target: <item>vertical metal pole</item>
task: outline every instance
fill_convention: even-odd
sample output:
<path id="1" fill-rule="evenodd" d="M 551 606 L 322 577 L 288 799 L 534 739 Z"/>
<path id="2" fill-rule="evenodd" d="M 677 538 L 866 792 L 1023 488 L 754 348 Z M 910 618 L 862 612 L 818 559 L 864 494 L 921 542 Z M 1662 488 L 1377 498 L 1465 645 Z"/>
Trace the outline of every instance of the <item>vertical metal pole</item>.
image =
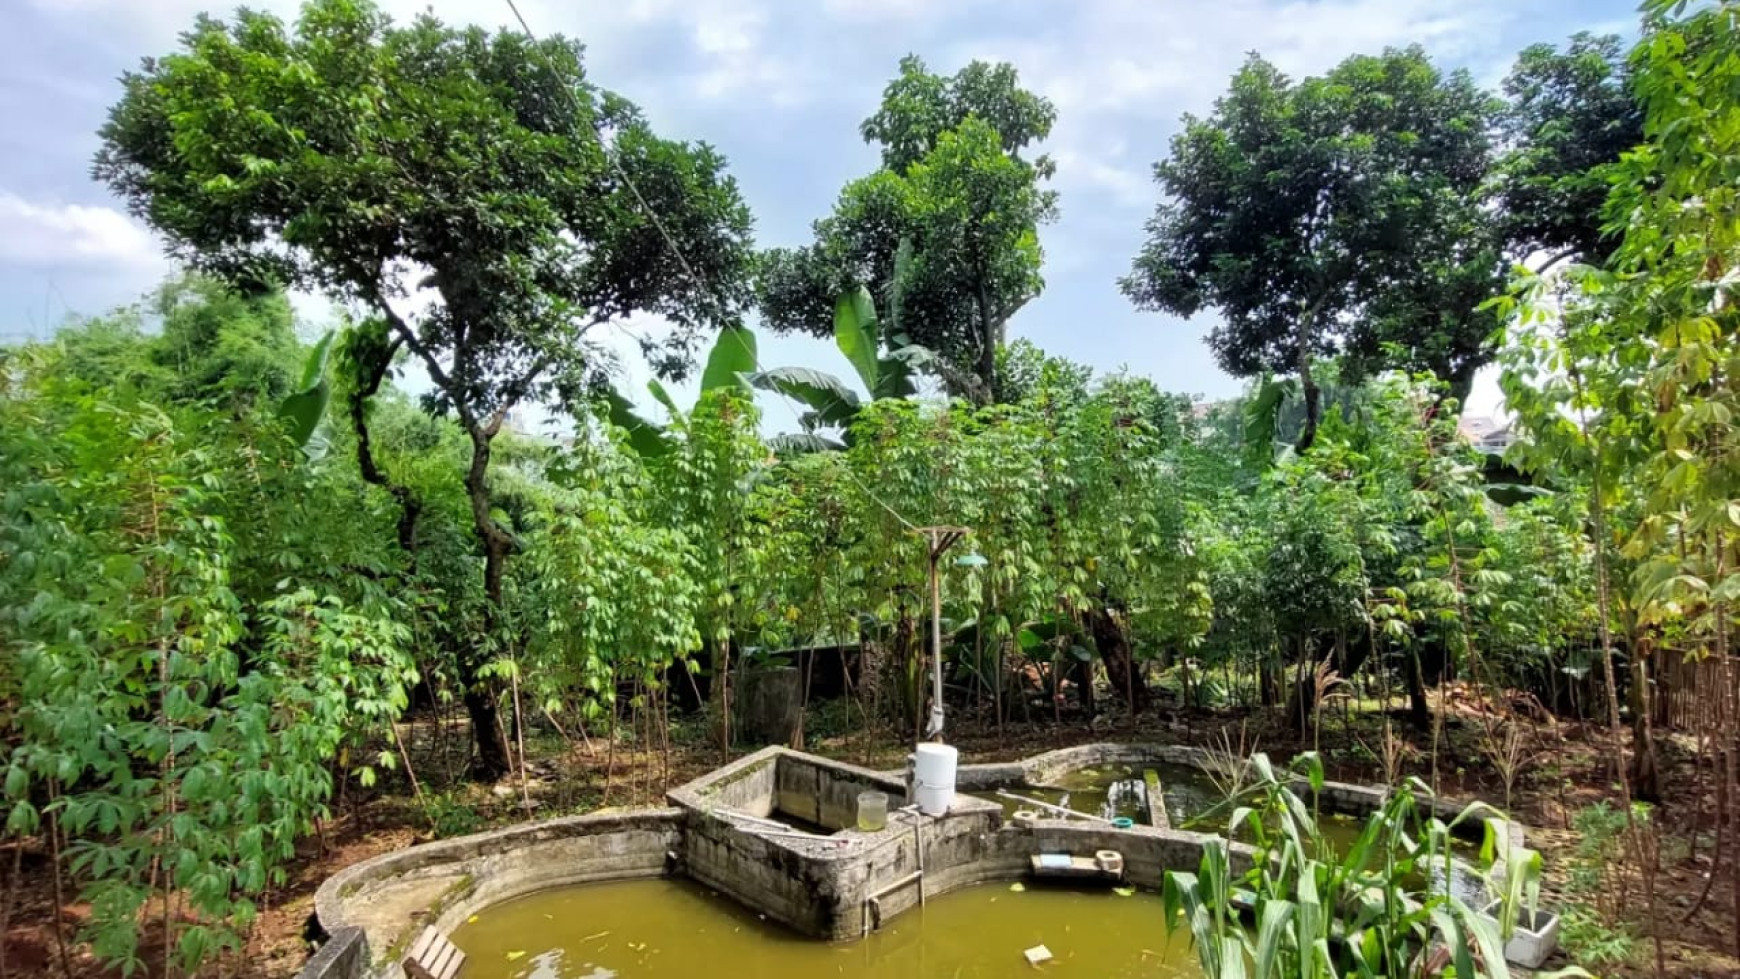
<path id="1" fill-rule="evenodd" d="M 930 578 L 932 613 L 932 700 L 928 736 L 934 739 L 940 738 L 944 725 L 943 688 L 943 660 L 941 646 L 940 607 L 940 579 L 938 563 L 942 554 L 937 541 L 937 530 L 930 533 Z"/>

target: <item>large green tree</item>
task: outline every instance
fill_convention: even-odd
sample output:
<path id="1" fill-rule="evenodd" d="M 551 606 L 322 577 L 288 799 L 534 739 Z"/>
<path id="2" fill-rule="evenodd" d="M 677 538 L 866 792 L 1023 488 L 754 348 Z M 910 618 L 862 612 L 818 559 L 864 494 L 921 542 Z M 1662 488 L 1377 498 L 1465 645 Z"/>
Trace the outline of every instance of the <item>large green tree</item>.
<path id="1" fill-rule="evenodd" d="M 846 185 L 832 215 L 815 223 L 815 243 L 796 249 L 774 249 L 763 255 L 758 294 L 766 321 L 774 329 L 830 336 L 835 298 L 862 285 L 871 289 L 877 305 L 905 323 L 911 340 L 940 355 L 932 364 L 952 392 L 987 401 L 994 390 L 997 346 L 1004 341 L 1008 319 L 1042 290 L 1038 227 L 1056 218 L 1056 194 L 1041 187 L 1055 169 L 1044 155 L 1028 160 L 1022 151 L 1048 135 L 1056 113 L 1050 102 L 1020 87 L 1012 66 L 974 62 L 951 77 L 931 73 L 920 59 L 909 56 L 901 62 L 901 74 L 886 88 L 881 108 L 860 127 L 865 139 L 882 146 L 882 169 Z M 897 262 L 904 242 L 907 260 Z"/>
<path id="2" fill-rule="evenodd" d="M 513 407 L 529 400 L 577 397 L 587 388 L 596 359 L 588 356 L 589 330 L 635 312 L 657 313 L 689 331 L 730 321 L 743 296 L 750 249 L 750 217 L 721 158 L 712 148 L 659 138 L 632 103 L 587 82 L 577 41 L 448 28 L 429 15 L 398 27 L 366 0 L 312 0 L 292 28 L 268 14 L 242 10 L 230 24 L 201 17 L 176 51 L 124 77 L 124 97 L 111 111 L 93 171 L 168 240 L 173 255 L 228 278 L 313 287 L 362 304 L 385 321 L 391 350 L 407 349 L 433 383 L 429 407 L 455 415 L 472 445 L 466 481 L 489 609 L 501 609 L 503 572 L 516 540 L 493 511 L 489 473 L 492 442 Z M 482 675 L 504 638 L 497 613 L 483 637 L 460 657 L 460 678 L 479 747 L 477 773 L 497 777 L 509 767 L 492 688 Z M 668 246 L 649 209 L 683 252 Z"/>
<path id="3" fill-rule="evenodd" d="M 1497 168 L 1498 198 L 1513 252 L 1519 259 L 1544 250 L 1550 263 L 1573 257 L 1595 264 L 1606 262 L 1618 239 L 1603 232 L 1602 209 L 1622 154 L 1643 143 L 1644 109 L 1632 89 L 1632 72 L 1619 37 L 1581 33 L 1573 36 L 1562 51 L 1544 43 L 1523 50 L 1503 87 L 1510 104 L 1502 122 L 1509 145 Z"/>
<path id="4" fill-rule="evenodd" d="M 1429 369 L 1465 392 L 1476 369 L 1490 359 L 1491 318 L 1475 307 L 1501 285 L 1500 240 L 1479 192 L 1491 168 L 1490 128 L 1498 106 L 1462 72 L 1444 74 L 1417 47 L 1348 59 L 1325 76 L 1295 82 L 1254 54 L 1207 118 L 1186 117 L 1168 158 L 1155 165 L 1156 178 L 1167 195 L 1148 225 L 1149 238 L 1121 287 L 1139 307 L 1187 316 L 1212 306 L 1224 317 L 1208 338 L 1223 368 L 1239 377 L 1295 372 L 1299 377 L 1307 413 L 1298 447 L 1308 448 L 1316 436 L 1320 394 L 1310 370 L 1313 358 L 1347 354 L 1355 374 L 1381 367 Z"/>

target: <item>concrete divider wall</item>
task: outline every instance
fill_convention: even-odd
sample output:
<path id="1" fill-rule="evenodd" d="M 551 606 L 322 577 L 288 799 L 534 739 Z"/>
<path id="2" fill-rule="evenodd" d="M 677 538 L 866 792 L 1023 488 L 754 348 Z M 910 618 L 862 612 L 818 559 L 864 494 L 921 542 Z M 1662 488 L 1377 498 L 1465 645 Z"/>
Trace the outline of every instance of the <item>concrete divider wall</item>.
<path id="1" fill-rule="evenodd" d="M 793 755 L 782 755 L 776 764 L 774 778 L 777 810 L 832 831 L 842 830 L 857 825 L 857 796 L 866 791 L 880 791 L 888 796 L 890 810 L 903 805 L 905 788 L 902 781 L 887 778 L 875 772 L 843 764 L 818 764 L 816 760 Z"/>
<path id="2" fill-rule="evenodd" d="M 667 793 L 668 799 L 676 804 L 692 808 L 708 809 L 722 807 L 749 815 L 765 818 L 770 816 L 776 803 L 775 778 L 781 749 L 774 747 L 757 751 L 710 773 L 702 779 L 691 782 Z"/>
<path id="3" fill-rule="evenodd" d="M 367 937 L 361 927 L 347 926 L 334 930 L 326 942 L 298 973 L 296 979 L 361 979 L 368 974 L 369 964 Z"/>
<path id="4" fill-rule="evenodd" d="M 781 842 L 743 831 L 721 819 L 690 813 L 681 842 L 682 871 L 696 880 L 775 920 L 805 934 L 818 935 L 837 911 L 824 867 Z"/>
<path id="5" fill-rule="evenodd" d="M 971 851 L 972 844 L 959 842 L 994 832 L 1002 820 L 998 805 L 963 797 L 947 816 L 934 818 L 892 813 L 885 829 L 865 833 L 856 828 L 857 794 L 871 789 L 887 793 L 894 809 L 903 803 L 904 784 L 889 775 L 776 747 L 770 747 L 671 791 L 668 799 L 686 812 L 681 850 L 683 872 L 803 934 L 831 939 L 856 937 L 862 930 L 864 900 L 915 872 L 922 862 L 910 825 L 914 818 L 924 825 L 926 855 L 932 845 Z M 717 813 L 721 807 L 759 816 L 784 814 L 835 831 L 836 844 L 798 838 L 764 836 L 757 828 L 739 826 Z"/>

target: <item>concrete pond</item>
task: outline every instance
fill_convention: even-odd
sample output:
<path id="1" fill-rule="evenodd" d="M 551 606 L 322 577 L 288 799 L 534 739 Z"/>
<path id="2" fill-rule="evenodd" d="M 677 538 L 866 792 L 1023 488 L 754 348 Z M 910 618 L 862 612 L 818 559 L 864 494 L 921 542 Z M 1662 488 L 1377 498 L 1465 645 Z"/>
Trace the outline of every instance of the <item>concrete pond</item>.
<path id="1" fill-rule="evenodd" d="M 744 975 L 912 974 L 912 962 L 960 976 L 1016 975 L 1031 948 L 1072 959 L 1096 974 L 1200 975 L 1186 940 L 1169 937 L 1153 892 L 1169 870 L 1194 870 L 1213 835 L 1200 815 L 1217 800 L 1209 774 L 1225 761 L 1207 750 L 1175 745 L 1097 744 L 1050 751 L 1018 762 L 958 766 L 952 804 L 937 816 L 908 805 L 907 772 L 879 772 L 779 747 L 762 749 L 668 792 L 666 807 L 568 817 L 410 847 L 347 867 L 322 883 L 314 910 L 328 941 L 304 969 L 300 979 L 399 979 L 419 953 L 452 944 L 436 979 L 683 974 L 713 949 L 738 964 L 771 956 Z M 1330 782 L 1316 796 L 1320 811 L 1358 817 L 1383 806 L 1384 789 Z M 859 796 L 879 792 L 889 799 L 886 818 L 860 826 Z M 1093 891 L 1056 891 L 1043 885 L 1052 877 L 1086 877 L 1101 884 Z M 1235 865 L 1253 858 L 1249 847 L 1229 843 Z M 1461 807 L 1434 799 L 1439 816 L 1453 818 Z"/>

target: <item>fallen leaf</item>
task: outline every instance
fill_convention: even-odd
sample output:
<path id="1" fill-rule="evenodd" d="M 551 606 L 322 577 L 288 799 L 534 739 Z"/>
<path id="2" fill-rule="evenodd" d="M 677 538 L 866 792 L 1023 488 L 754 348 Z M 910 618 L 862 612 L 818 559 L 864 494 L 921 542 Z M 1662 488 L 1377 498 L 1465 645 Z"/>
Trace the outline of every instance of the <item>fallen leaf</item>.
<path id="1" fill-rule="evenodd" d="M 515 950 L 507 952 L 506 957 L 508 961 L 514 961 L 525 956 L 527 953 L 523 950 Z"/>
<path id="2" fill-rule="evenodd" d="M 1113 889 L 1114 893 L 1122 897 L 1132 897 L 1136 892 L 1135 888 L 1131 887 L 1118 887 Z"/>
<path id="3" fill-rule="evenodd" d="M 470 915 L 467 920 L 468 923 L 475 923 L 479 920 L 477 915 Z"/>

